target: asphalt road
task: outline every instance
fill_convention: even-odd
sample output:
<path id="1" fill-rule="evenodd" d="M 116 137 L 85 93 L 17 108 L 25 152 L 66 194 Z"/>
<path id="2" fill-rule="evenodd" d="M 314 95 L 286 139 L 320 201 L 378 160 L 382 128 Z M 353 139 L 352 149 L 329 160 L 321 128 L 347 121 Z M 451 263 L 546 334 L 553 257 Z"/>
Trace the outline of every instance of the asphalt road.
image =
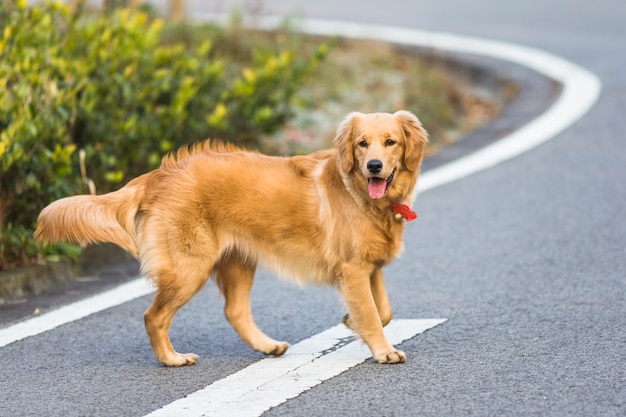
<path id="1" fill-rule="evenodd" d="M 400 345 L 410 359 L 402 366 L 381 366 L 367 361 L 266 412 L 266 416 L 371 416 L 459 415 L 626 416 L 626 149 L 623 133 L 626 121 L 621 113 L 626 104 L 626 72 L 622 71 L 626 54 L 626 3 L 619 1 L 480 1 L 397 1 L 375 2 L 318 0 L 314 2 L 264 1 L 264 11 L 273 15 L 296 11 L 309 17 L 330 18 L 451 32 L 529 45 L 561 56 L 597 74 L 604 88 L 596 105 L 582 119 L 547 143 L 508 162 L 421 194 L 416 205 L 420 218 L 405 228 L 405 255 L 386 269 L 387 285 L 395 315 L 400 318 L 448 318 L 446 322 Z M 197 366 L 169 370 L 156 364 L 145 338 L 142 315 L 151 300 L 149 295 L 44 333 L 0 348 L 0 415 L 95 415 L 141 416 L 250 365 L 262 358 L 241 343 L 221 315 L 222 301 L 211 284 L 179 313 L 170 332 L 176 348 L 201 355 Z M 337 324 L 344 310 L 332 289 L 289 287 L 261 270 L 253 291 L 253 307 L 259 326 L 274 338 L 296 342 Z M 206 10 L 225 11 L 227 2 L 207 4 Z"/>

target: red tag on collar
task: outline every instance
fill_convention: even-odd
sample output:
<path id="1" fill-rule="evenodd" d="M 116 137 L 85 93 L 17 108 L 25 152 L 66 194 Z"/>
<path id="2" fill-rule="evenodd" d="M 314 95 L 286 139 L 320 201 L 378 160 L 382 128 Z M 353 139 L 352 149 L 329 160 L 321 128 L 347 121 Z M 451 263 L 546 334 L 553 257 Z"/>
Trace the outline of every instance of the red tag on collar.
<path id="1" fill-rule="evenodd" d="M 401 217 L 408 221 L 411 221 L 416 219 L 417 218 L 417 214 L 411 210 L 409 206 L 403 204 L 391 203 L 390 208 L 393 213 L 396 213 L 401 215 Z"/>

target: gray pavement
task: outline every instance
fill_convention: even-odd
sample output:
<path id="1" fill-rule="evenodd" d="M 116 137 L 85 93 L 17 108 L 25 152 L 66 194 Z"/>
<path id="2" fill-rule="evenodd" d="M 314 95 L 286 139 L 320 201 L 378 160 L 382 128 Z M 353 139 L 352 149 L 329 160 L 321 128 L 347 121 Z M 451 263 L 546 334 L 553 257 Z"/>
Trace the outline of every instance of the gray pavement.
<path id="1" fill-rule="evenodd" d="M 421 217 L 405 229 L 405 255 L 384 271 L 392 305 L 398 318 L 446 317 L 449 321 L 401 345 L 410 360 L 403 366 L 380 366 L 368 361 L 265 413 L 269 416 L 458 416 L 463 415 L 626 416 L 626 173 L 624 133 L 626 120 L 620 113 L 626 105 L 626 72 L 622 71 L 626 54 L 626 3 L 619 1 L 481 1 L 452 0 L 448 1 L 310 2 L 268 0 L 263 3 L 267 13 L 303 12 L 308 17 L 333 18 L 453 32 L 531 45 L 571 60 L 599 76 L 604 86 L 598 103 L 584 118 L 543 146 L 503 164 L 420 195 L 416 208 Z M 176 348 L 201 355 L 196 366 L 170 370 L 156 364 L 144 336 L 142 314 L 151 301 L 147 296 L 46 333 L 0 348 L 0 415 L 142 415 L 243 368 L 261 358 L 242 344 L 222 317 L 218 292 L 210 285 L 177 315 L 171 333 Z M 338 323 L 343 309 L 331 289 L 289 287 L 261 270 L 253 292 L 253 308 L 260 327 L 276 338 L 296 342 Z M 189 2 L 197 9 L 224 10 L 230 2 Z"/>

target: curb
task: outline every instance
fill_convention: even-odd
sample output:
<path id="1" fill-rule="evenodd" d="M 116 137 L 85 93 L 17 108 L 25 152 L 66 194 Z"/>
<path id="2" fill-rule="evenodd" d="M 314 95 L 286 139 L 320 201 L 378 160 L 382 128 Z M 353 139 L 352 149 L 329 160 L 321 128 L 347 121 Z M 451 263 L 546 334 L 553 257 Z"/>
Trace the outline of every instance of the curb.
<path id="1" fill-rule="evenodd" d="M 494 143 L 525 125 L 543 113 L 555 103 L 562 91 L 563 85 L 555 80 L 521 65 L 489 58 L 466 54 L 446 53 L 444 58 L 445 64 L 452 67 L 457 66 L 476 68 L 479 73 L 475 75 L 473 80 L 476 85 L 499 83 L 497 84 L 513 83 L 517 88 L 515 95 L 503 105 L 500 114 L 477 129 L 463 136 L 461 140 L 455 142 L 443 148 L 423 161 L 421 169 L 425 172 L 441 167 Z M 433 50 L 429 52 L 424 48 L 416 47 L 412 49 L 423 53 L 437 56 L 441 54 Z"/>
<path id="2" fill-rule="evenodd" d="M 12 269 L 0 272 L 0 326 L 30 315 L 54 308 L 55 306 L 75 301 L 87 294 L 92 294 L 101 291 L 106 288 L 115 286 L 139 275 L 139 263 L 121 249 L 112 244 L 102 244 L 86 248 L 77 261 L 50 262 L 43 265 L 34 265 Z"/>

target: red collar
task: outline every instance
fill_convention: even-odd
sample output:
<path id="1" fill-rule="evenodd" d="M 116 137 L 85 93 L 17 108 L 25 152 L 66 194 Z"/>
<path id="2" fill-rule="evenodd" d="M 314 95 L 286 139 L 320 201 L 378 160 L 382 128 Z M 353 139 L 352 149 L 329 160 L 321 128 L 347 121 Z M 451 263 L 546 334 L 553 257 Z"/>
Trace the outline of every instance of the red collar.
<path id="1" fill-rule="evenodd" d="M 409 221 L 415 220 L 417 218 L 417 214 L 411 210 L 409 206 L 403 204 L 391 203 L 390 206 L 390 210 L 394 213 L 394 217 L 398 222 L 402 219 Z"/>

